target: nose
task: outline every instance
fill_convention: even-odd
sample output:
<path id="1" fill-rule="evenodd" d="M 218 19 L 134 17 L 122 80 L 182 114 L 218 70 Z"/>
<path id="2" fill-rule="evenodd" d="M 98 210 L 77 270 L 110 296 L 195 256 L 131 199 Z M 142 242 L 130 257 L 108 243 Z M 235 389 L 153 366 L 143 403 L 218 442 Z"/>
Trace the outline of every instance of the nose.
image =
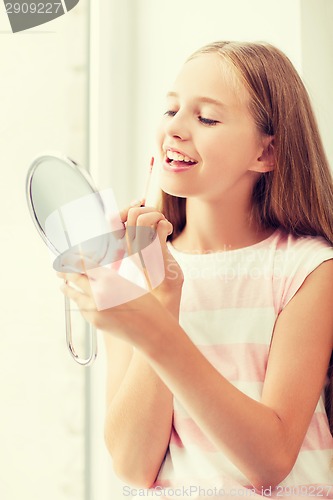
<path id="1" fill-rule="evenodd" d="M 183 112 L 179 111 L 173 116 L 169 117 L 165 125 L 165 133 L 171 137 L 179 139 L 183 141 L 189 139 L 190 135 L 190 129 L 188 121 L 188 118 Z"/>

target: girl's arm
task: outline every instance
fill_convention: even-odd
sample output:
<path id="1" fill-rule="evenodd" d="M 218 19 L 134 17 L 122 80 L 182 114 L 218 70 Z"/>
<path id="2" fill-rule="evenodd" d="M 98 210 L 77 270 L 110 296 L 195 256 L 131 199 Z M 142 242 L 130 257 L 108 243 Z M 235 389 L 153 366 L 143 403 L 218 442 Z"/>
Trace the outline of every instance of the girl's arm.
<path id="1" fill-rule="evenodd" d="M 137 350 L 133 352 L 133 348 L 128 344 L 112 337 L 107 333 L 105 337 L 105 342 L 108 368 L 107 403 L 107 409 L 105 423 L 105 438 L 108 449 L 113 459 L 114 468 L 118 476 L 127 482 L 142 487 L 150 487 L 157 475 L 168 445 L 171 431 L 173 406 L 172 395 L 169 390 L 156 374 L 142 354 Z"/>
<path id="2" fill-rule="evenodd" d="M 333 346 L 333 260 L 322 264 L 310 274 L 295 296 L 285 308 L 277 320 L 261 402 L 255 401 L 237 389 L 215 370 L 191 342 L 173 318 L 160 320 L 161 312 L 150 316 L 151 328 L 148 336 L 140 338 L 139 346 L 147 355 L 152 367 L 174 394 L 196 423 L 217 447 L 223 450 L 256 488 L 277 485 L 288 475 L 296 459 L 323 387 Z"/>

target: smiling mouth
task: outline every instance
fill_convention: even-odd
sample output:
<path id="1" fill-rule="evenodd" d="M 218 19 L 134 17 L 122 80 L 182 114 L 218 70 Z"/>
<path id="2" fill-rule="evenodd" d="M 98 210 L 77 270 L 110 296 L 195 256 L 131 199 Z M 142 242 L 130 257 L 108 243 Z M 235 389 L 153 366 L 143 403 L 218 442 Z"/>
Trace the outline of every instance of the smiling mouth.
<path id="1" fill-rule="evenodd" d="M 187 168 L 196 164 L 198 162 L 193 159 L 187 156 L 182 154 L 175 151 L 167 150 L 166 153 L 166 163 L 172 166 L 173 165 L 180 167 Z"/>

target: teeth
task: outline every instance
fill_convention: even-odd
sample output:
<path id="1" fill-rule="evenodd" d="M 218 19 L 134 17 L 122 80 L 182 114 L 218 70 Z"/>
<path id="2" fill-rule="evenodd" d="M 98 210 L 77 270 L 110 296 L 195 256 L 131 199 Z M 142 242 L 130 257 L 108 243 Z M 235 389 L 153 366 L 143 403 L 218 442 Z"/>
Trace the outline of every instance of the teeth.
<path id="1" fill-rule="evenodd" d="M 176 161 L 190 162 L 194 162 L 194 160 L 193 160 L 187 156 L 185 156 L 179 153 L 173 151 L 167 150 L 166 154 L 168 159 Z"/>

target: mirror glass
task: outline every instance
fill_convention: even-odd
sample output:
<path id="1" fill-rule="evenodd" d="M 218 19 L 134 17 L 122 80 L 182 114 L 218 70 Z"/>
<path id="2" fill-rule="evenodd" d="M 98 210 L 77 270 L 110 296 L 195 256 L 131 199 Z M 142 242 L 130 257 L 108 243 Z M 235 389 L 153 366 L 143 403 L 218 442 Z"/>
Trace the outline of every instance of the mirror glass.
<path id="1" fill-rule="evenodd" d="M 29 170 L 27 178 L 27 199 L 31 215 L 38 231 L 53 254 L 53 266 L 57 271 L 72 272 L 81 272 L 118 261 L 123 260 L 130 254 L 139 253 L 153 242 L 156 234 L 151 228 L 141 226 L 139 234 L 136 228 L 128 228 L 128 237 L 124 239 L 125 229 L 120 217 L 120 212 L 111 189 L 97 191 L 91 178 L 87 172 L 73 161 L 66 157 L 51 155 L 42 155 L 34 160 Z M 131 242 L 129 249 L 129 238 Z"/>
<path id="2" fill-rule="evenodd" d="M 54 254 L 58 255 L 71 248 L 80 242 L 108 232 L 109 228 L 105 216 L 105 209 L 102 198 L 95 188 L 89 174 L 80 167 L 73 161 L 67 158 L 53 155 L 43 155 L 34 160 L 29 170 L 27 180 L 27 197 L 32 217 L 42 237 Z"/>

